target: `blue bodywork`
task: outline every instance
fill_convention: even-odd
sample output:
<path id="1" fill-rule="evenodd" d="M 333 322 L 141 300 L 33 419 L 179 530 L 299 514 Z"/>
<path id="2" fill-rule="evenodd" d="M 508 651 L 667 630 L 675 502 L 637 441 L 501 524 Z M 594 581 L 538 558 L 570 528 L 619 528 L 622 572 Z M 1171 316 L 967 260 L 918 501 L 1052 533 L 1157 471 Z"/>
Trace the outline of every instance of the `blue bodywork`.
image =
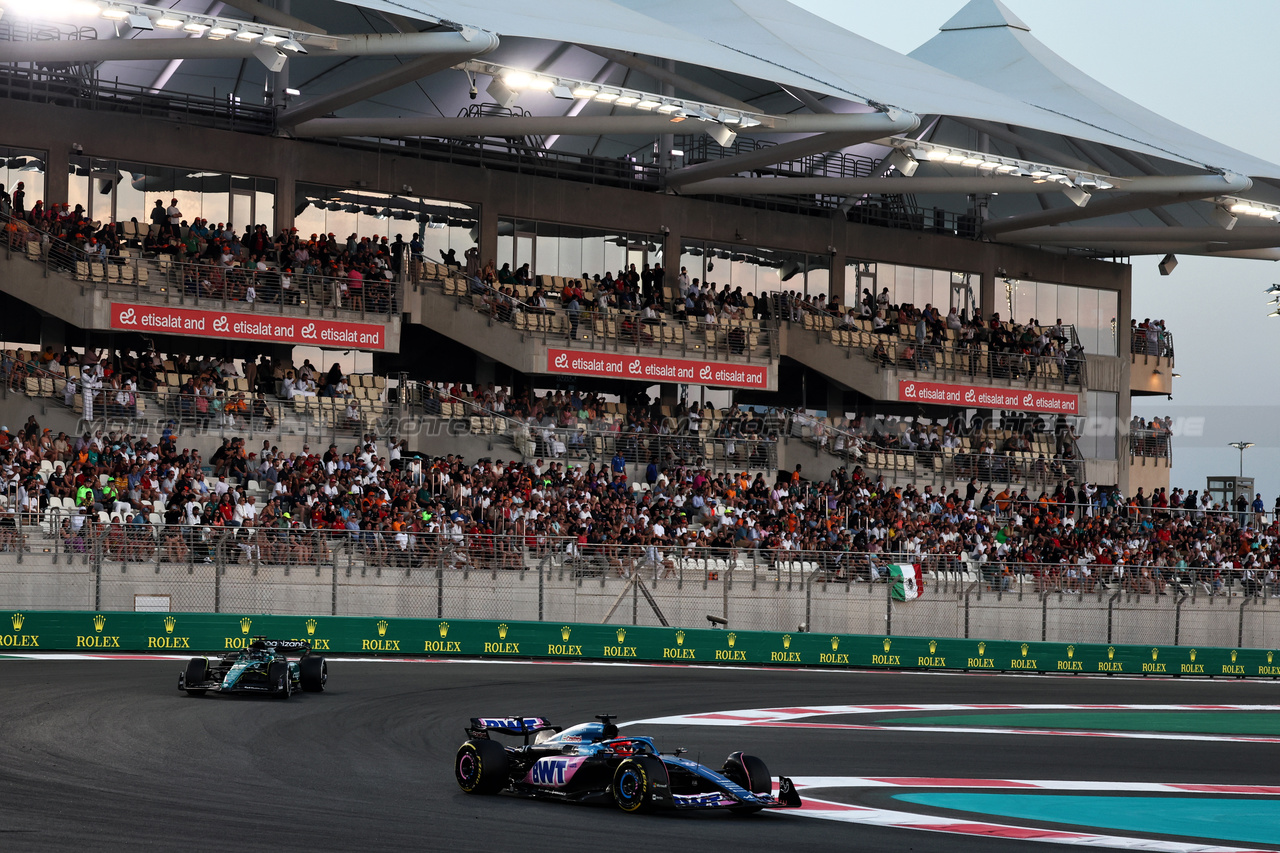
<path id="1" fill-rule="evenodd" d="M 725 809 L 743 811 L 800 806 L 800 800 L 790 780 L 780 776 L 779 794 L 774 795 L 770 779 L 768 791 L 753 792 L 729 775 L 748 777 L 743 767 L 744 758 L 741 753 L 732 753 L 721 771 L 675 754 L 660 754 L 653 737 L 621 735 L 616 726 L 606 722 L 587 722 L 561 730 L 542 717 L 515 717 L 473 718 L 467 732 L 470 739 L 489 739 L 491 733 L 523 737 L 524 746 L 506 746 L 508 779 L 507 790 L 517 795 L 577 802 L 607 802 L 616 800 L 613 790 L 615 773 L 626 761 L 645 765 L 650 788 L 646 792 L 650 807 L 683 810 Z"/>

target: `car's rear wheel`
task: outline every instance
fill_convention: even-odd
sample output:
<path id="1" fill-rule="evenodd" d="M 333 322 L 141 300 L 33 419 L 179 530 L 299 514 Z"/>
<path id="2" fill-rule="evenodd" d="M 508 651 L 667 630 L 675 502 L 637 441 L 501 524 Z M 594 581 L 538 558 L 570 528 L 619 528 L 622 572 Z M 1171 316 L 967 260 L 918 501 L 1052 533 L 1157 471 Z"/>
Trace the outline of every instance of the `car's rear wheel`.
<path id="1" fill-rule="evenodd" d="M 635 759 L 626 759 L 619 764 L 614 773 L 611 789 L 614 800 L 618 807 L 626 812 L 635 813 L 649 810 L 652 806 L 652 780 L 650 771 L 645 762 Z"/>
<path id="2" fill-rule="evenodd" d="M 272 662 L 268 670 L 268 682 L 270 691 L 279 699 L 288 700 L 290 693 L 290 676 L 287 662 Z"/>
<path id="3" fill-rule="evenodd" d="M 203 696 L 207 690 L 189 687 L 193 684 L 199 685 L 205 683 L 208 679 L 208 663 L 207 659 L 200 657 L 191 659 L 188 664 L 184 676 L 184 688 L 189 696 Z"/>
<path id="4" fill-rule="evenodd" d="M 491 740 L 483 739 L 473 739 L 466 742 L 459 748 L 455 761 L 455 774 L 458 784 L 464 792 L 476 794 L 494 794 L 501 790 L 508 783 L 509 765 L 507 752 L 501 745 Z"/>
<path id="5" fill-rule="evenodd" d="M 301 659 L 299 663 L 301 688 L 305 692 L 323 692 L 327 679 L 327 663 L 323 657 L 308 656 Z"/>

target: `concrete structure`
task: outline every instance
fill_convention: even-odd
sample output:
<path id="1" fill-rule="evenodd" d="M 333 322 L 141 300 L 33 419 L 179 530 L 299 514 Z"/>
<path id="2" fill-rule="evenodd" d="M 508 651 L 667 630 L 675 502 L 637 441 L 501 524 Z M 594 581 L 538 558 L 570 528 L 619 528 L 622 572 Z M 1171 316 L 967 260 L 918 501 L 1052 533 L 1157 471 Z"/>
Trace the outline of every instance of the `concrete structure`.
<path id="1" fill-rule="evenodd" d="M 904 383 L 944 382 L 972 390 L 1057 393 L 1071 399 L 1069 412 L 1117 425 L 1087 451 L 1084 478 L 1126 491 L 1167 485 L 1168 458 L 1129 461 L 1127 431 L 1133 394 L 1172 394 L 1171 351 L 1132 354 L 1129 254 L 1196 252 L 1269 258 L 1280 244 L 1280 169 L 1166 121 L 1082 74 L 1048 51 L 1000 0 L 974 0 L 907 58 L 795 9 L 715 0 L 699 3 L 561 0 L 514 12 L 505 2 L 468 0 L 444 10 L 429 0 L 308 3 L 305 10 L 240 0 L 212 18 L 192 0 L 180 0 L 164 14 L 245 34 L 236 38 L 174 38 L 163 28 L 125 33 L 98 19 L 96 40 L 18 22 L 0 57 L 10 75 L 0 90 L 9 185 L 25 174 L 46 200 L 82 199 L 94 219 L 128 221 L 140 200 L 181 192 L 202 199 L 210 175 L 220 189 L 215 211 L 270 223 L 273 229 L 445 232 L 433 247 L 519 264 L 550 280 L 603 270 L 606 257 L 675 269 L 689 263 L 707 280 L 748 281 L 748 291 L 796 290 L 848 306 L 892 279 L 894 303 L 935 303 L 1048 327 L 1062 313 L 1080 334 L 1088 365 L 1076 381 L 1051 370 L 1032 378 L 967 378 L 951 354 L 924 368 L 879 364 L 828 328 L 774 318 L 767 345 L 709 355 L 669 337 L 652 345 L 578 340 L 573 348 L 764 370 L 762 383 L 734 390 L 736 402 L 942 421 L 962 411 L 993 419 L 1012 408 L 945 405 L 904 397 Z M 601 381 L 549 368 L 558 340 L 488 318 L 430 280 L 405 282 L 396 309 L 384 317 L 354 316 L 319 303 L 277 311 L 300 321 L 376 325 L 375 368 L 419 378 L 546 387 L 592 384 L 618 394 L 656 385 L 663 400 L 699 396 L 698 382 Z M 194 348 L 239 355 L 289 346 L 283 336 L 137 335 L 116 321 L 113 303 L 189 308 L 183 289 L 168 282 L 96 283 L 16 257 L 3 266 L 7 336 L 44 345 Z M 1024 410 L 1047 417 L 1061 411 L 1034 401 Z M 366 32 L 377 14 L 396 32 Z M 197 310 L 244 311 L 244 306 L 199 305 Z"/>

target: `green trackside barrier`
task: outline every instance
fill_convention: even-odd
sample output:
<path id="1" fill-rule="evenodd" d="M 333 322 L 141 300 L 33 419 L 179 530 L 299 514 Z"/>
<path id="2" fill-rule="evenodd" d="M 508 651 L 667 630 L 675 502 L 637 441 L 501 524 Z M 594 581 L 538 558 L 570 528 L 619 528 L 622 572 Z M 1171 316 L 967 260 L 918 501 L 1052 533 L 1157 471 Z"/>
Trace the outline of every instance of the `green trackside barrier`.
<path id="1" fill-rule="evenodd" d="M 38 651 L 216 653 L 243 647 L 254 636 L 307 640 L 320 653 L 660 662 L 717 663 L 903 669 L 969 670 L 1255 677 L 1280 677 L 1280 653 L 1271 650 L 995 641 L 969 639 L 690 629 L 540 622 L 240 614 L 30 611 L 0 613 L 0 651 Z"/>

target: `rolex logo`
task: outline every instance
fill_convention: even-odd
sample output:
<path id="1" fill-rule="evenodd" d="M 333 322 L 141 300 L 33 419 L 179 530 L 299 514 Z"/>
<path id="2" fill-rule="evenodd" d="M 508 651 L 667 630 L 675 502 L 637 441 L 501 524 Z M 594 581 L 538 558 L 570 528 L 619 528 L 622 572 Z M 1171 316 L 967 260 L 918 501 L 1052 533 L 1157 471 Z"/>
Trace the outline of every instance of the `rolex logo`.
<path id="1" fill-rule="evenodd" d="M 1024 658 L 1026 656 L 1029 650 L 1029 644 L 1023 643 L 1020 647 L 1021 654 Z"/>
<path id="2" fill-rule="evenodd" d="M 101 632 L 105 625 L 105 616 L 101 614 L 98 614 L 93 617 L 93 625 L 96 632 Z"/>
<path id="3" fill-rule="evenodd" d="M 305 625 L 306 632 L 308 636 L 314 636 L 317 626 L 317 620 L 311 618 L 306 620 Z"/>
<path id="4" fill-rule="evenodd" d="M 891 639 L 885 638 L 882 643 L 883 649 L 885 652 L 889 652 L 891 647 L 892 643 Z"/>
<path id="5" fill-rule="evenodd" d="M 498 626 L 498 631 L 500 639 L 506 639 L 509 629 L 507 623 L 503 623 Z"/>
<path id="6" fill-rule="evenodd" d="M 1270 665 L 1273 661 L 1274 651 L 1267 651 L 1267 661 Z"/>
<path id="7" fill-rule="evenodd" d="M 176 618 L 173 616 L 167 616 L 163 621 L 164 628 L 167 634 L 171 634 L 173 631 L 176 624 Z"/>
<path id="8" fill-rule="evenodd" d="M 791 635 L 787 634 L 783 636 L 783 643 L 784 649 L 789 649 L 792 640 Z"/>
<path id="9" fill-rule="evenodd" d="M 837 636 L 832 636 L 830 642 L 832 651 L 837 651 L 841 639 Z"/>
<path id="10" fill-rule="evenodd" d="M 1231 660 L 1233 663 L 1236 662 L 1238 653 L 1237 650 L 1232 650 L 1230 654 Z"/>
<path id="11" fill-rule="evenodd" d="M 980 656 L 985 654 L 985 642 L 979 642 L 978 647 L 979 654 Z"/>
<path id="12" fill-rule="evenodd" d="M 936 640 L 931 640 L 929 643 L 929 650 L 931 655 L 935 654 L 937 649 L 938 644 Z"/>
<path id="13" fill-rule="evenodd" d="M 620 644 L 625 642 L 626 632 L 625 628 L 619 628 L 616 632 L 617 642 Z"/>
<path id="14" fill-rule="evenodd" d="M 242 633 L 247 635 L 251 631 L 252 619 L 249 617 L 245 617 L 240 620 L 240 625 Z"/>
<path id="15" fill-rule="evenodd" d="M 388 624 L 386 620 L 379 620 L 376 624 L 378 636 L 381 637 L 385 637 L 387 632 Z"/>
<path id="16" fill-rule="evenodd" d="M 439 634 L 442 639 L 446 638 L 449 630 L 449 623 L 445 622 L 441 622 L 438 627 L 439 629 Z"/>
<path id="17" fill-rule="evenodd" d="M 1068 658 L 1071 659 L 1074 657 L 1074 645 L 1069 645 L 1067 649 Z"/>
<path id="18" fill-rule="evenodd" d="M 1107 654 L 1109 660 L 1114 659 L 1115 651 L 1114 647 L 1108 647 Z"/>
<path id="19" fill-rule="evenodd" d="M 14 631 L 21 631 L 25 618 L 22 613 L 13 613 L 11 617 L 11 621 Z"/>
<path id="20" fill-rule="evenodd" d="M 1190 661 L 1195 662 L 1197 655 L 1197 650 L 1193 648 L 1189 651 Z"/>
<path id="21" fill-rule="evenodd" d="M 685 638 L 685 632 L 681 631 L 676 631 L 676 641 L 678 646 L 682 646 Z"/>
<path id="22" fill-rule="evenodd" d="M 1159 651 L 1158 648 L 1153 647 L 1151 651 L 1151 656 L 1153 661 L 1157 660 Z"/>
<path id="23" fill-rule="evenodd" d="M 736 643 L 736 633 L 730 632 L 727 636 L 727 641 L 730 648 L 734 647 Z"/>
<path id="24" fill-rule="evenodd" d="M 566 642 L 569 640 L 572 630 L 570 626 L 566 625 L 560 629 L 562 641 Z"/>

